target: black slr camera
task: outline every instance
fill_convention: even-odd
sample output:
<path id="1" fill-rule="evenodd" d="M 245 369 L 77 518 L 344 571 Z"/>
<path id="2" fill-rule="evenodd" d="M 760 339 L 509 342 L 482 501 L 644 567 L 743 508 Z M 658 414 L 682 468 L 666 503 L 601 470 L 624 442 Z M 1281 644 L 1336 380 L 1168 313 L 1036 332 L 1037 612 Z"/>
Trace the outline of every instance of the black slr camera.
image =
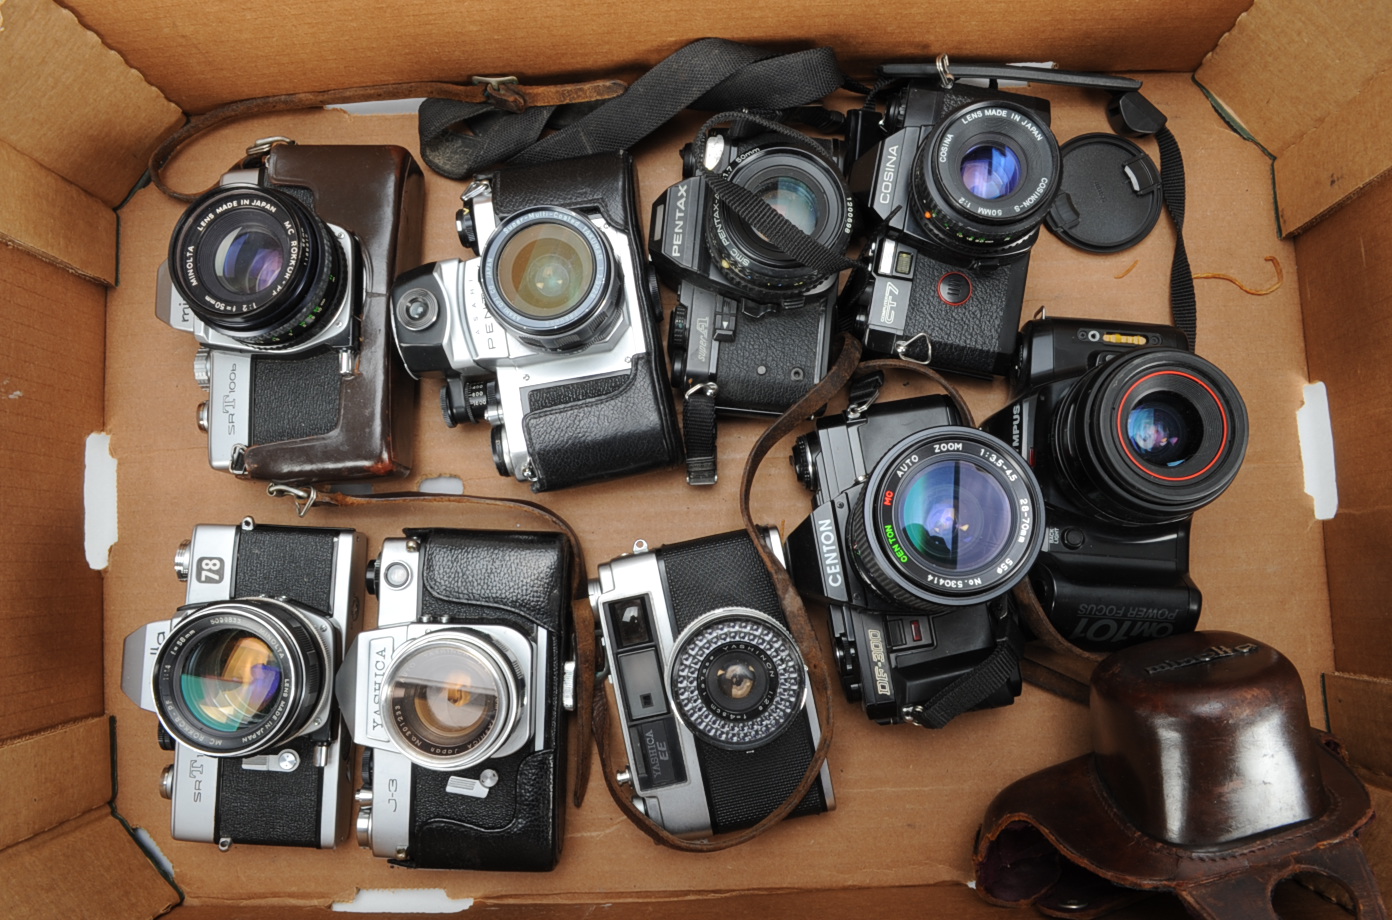
<path id="1" fill-rule="evenodd" d="M 1218 367 L 1189 351 L 1184 333 L 1169 326 L 1059 318 L 1027 323 L 1022 333 L 1014 401 L 984 424 L 1030 459 L 1044 492 L 1049 524 L 1040 558 L 1030 572 L 1031 582 L 1052 624 L 1065 639 L 1085 649 L 1109 651 L 1152 638 L 1193 630 L 1200 614 L 1201 595 L 1189 577 L 1189 532 L 1192 513 L 1217 498 L 1238 474 L 1249 438 L 1245 405 L 1235 386 Z"/>
<path id="2" fill-rule="evenodd" d="M 563 837 L 566 738 L 562 710 L 573 708 L 574 677 L 569 620 L 570 552 L 558 534 L 424 529 L 387 541 L 368 571 L 368 589 L 379 597 L 377 629 L 364 631 L 347 654 L 338 682 L 338 696 L 355 741 L 364 747 L 357 836 L 360 845 L 403 866 L 426 868 L 545 871 L 555 867 Z"/>
<path id="3" fill-rule="evenodd" d="M 878 222 L 879 232 L 868 241 L 863 256 L 868 275 L 856 303 L 855 325 L 869 351 L 903 357 L 950 371 L 982 377 L 1003 376 L 1010 370 L 1023 300 L 1029 253 L 1058 188 L 1061 164 L 1060 148 L 1049 127 L 1050 108 L 1048 100 L 957 84 L 948 90 L 936 79 L 910 79 L 889 98 L 885 112 L 857 111 L 849 116 L 850 186 L 868 221 Z"/>
<path id="4" fill-rule="evenodd" d="M 804 661 L 787 625 L 773 582 L 748 534 L 743 530 L 649 550 L 645 541 L 635 543 L 634 552 L 598 566 L 598 577 L 590 582 L 590 599 L 601 625 L 611 681 L 624 724 L 623 735 L 630 766 L 617 779 L 634 790 L 633 804 L 675 836 L 697 838 L 753 826 L 774 811 L 800 784 L 821 737 Z M 820 776 L 791 815 L 816 814 L 834 808 L 830 773 L 824 763 Z M 776 530 L 765 535 L 771 549 L 781 557 Z"/>
<path id="5" fill-rule="evenodd" d="M 716 411 L 733 414 L 776 415 L 787 409 L 825 376 L 836 321 L 837 273 L 812 268 L 786 253 L 717 198 L 706 171 L 748 190 L 825 248 L 844 254 L 852 230 L 854 210 L 835 148 L 793 132 L 746 135 L 733 129 L 710 133 L 703 149 L 683 148 L 684 180 L 670 188 L 654 205 L 649 247 L 656 270 L 679 295 L 668 325 L 673 382 L 689 404 L 694 398 L 711 400 Z M 708 468 L 689 467 L 689 480 L 701 484 L 715 483 L 714 447 L 708 444 Z M 689 455 L 695 445 L 690 427 L 702 418 L 688 409 L 685 420 Z"/>
<path id="6" fill-rule="evenodd" d="M 447 424 L 486 419 L 492 426 L 493 457 L 498 470 L 542 491 L 635 473 L 679 461 L 681 451 L 656 332 L 662 310 L 655 279 L 642 251 L 632 157 L 622 151 L 479 175 L 466 191 L 459 219 L 460 237 L 480 258 L 429 263 L 399 277 L 393 291 L 396 339 L 404 363 L 413 376 L 445 375 L 441 406 Z"/>
<path id="7" fill-rule="evenodd" d="M 351 530 L 258 526 L 248 517 L 238 526 L 199 525 L 175 555 L 175 571 L 188 584 L 187 601 L 171 619 L 142 626 L 125 639 L 122 690 L 140 707 L 158 714 L 160 747 L 174 753 L 174 763 L 164 769 L 160 791 L 171 803 L 171 831 L 175 839 L 217 843 L 224 851 L 234 843 L 286 845 L 332 848 L 346 829 L 351 775 L 350 742 L 343 736 L 332 683 L 345 646 L 360 624 L 361 595 L 354 588 L 365 556 L 365 539 Z"/>
<path id="8" fill-rule="evenodd" d="M 422 187 L 420 171 L 406 149 L 387 146 L 300 146 L 274 137 L 249 148 L 247 158 L 188 208 L 174 229 L 167 262 L 158 269 L 157 315 L 172 327 L 191 332 L 201 344 L 194 361 L 195 378 L 209 397 L 199 408 L 198 424 L 208 435 L 211 466 L 243 476 L 287 482 L 323 482 L 408 474 L 415 389 L 391 355 L 388 286 L 399 270 L 417 263 Z"/>
<path id="9" fill-rule="evenodd" d="M 962 711 L 1008 705 L 1021 691 L 1018 654 L 1024 640 L 1005 594 L 1027 573 L 1041 546 L 1042 495 L 1028 464 L 1004 443 L 987 433 L 959 425 L 958 413 L 944 396 L 925 396 L 866 406 L 862 400 L 843 415 L 818 421 L 816 433 L 798 438 L 792 458 L 800 480 L 814 493 L 814 510 L 787 541 L 791 576 L 802 593 L 828 603 L 837 665 L 848 699 L 861 700 L 869 717 L 885 725 L 904 721 L 938 728 Z"/>

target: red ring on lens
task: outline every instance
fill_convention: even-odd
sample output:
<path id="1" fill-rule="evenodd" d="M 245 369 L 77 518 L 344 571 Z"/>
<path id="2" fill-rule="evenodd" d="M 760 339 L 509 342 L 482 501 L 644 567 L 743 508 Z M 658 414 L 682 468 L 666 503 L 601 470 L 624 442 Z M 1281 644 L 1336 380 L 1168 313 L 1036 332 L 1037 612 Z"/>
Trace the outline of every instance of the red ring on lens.
<path id="1" fill-rule="evenodd" d="M 1193 375 L 1179 371 L 1167 370 L 1154 372 L 1139 379 L 1127 390 L 1119 404 L 1117 412 L 1117 431 L 1119 442 L 1125 455 L 1136 467 L 1154 478 L 1170 482 L 1182 482 L 1194 479 L 1209 471 L 1224 455 L 1229 435 L 1229 424 L 1227 414 L 1220 399 L 1212 388 L 1203 380 Z M 1221 441 L 1213 459 L 1202 469 L 1190 475 L 1179 477 L 1169 477 L 1158 474 L 1145 465 L 1132 454 L 1128 446 L 1128 439 L 1123 428 L 1123 415 L 1131 395 L 1139 385 L 1152 377 L 1172 375 L 1186 378 L 1200 385 L 1213 399 L 1218 408 L 1223 424 Z"/>

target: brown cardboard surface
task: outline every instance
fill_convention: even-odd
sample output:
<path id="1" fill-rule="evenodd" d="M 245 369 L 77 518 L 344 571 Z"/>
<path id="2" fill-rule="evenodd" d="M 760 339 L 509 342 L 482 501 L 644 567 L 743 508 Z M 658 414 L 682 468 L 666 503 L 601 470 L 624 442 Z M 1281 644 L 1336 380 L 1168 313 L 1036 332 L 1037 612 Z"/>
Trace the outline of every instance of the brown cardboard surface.
<path id="1" fill-rule="evenodd" d="M 131 836 L 103 807 L 0 853 L 0 915 L 10 920 L 59 917 L 69 920 L 147 920 L 164 912 L 179 901 L 177 893 L 161 878 Z"/>
<path id="2" fill-rule="evenodd" d="M 1266 149 L 1279 156 L 1302 137 L 1351 102 L 1392 60 L 1392 17 L 1384 0 L 1356 0 L 1319 4 L 1296 0 L 1256 0 L 1200 66 L 1195 77 L 1221 100 Z"/>
<path id="3" fill-rule="evenodd" d="M 1362 769 L 1381 776 L 1383 786 L 1392 786 L 1392 723 L 1392 680 L 1337 673 L 1324 675 L 1325 691 L 1330 730 L 1344 743 L 1352 762 Z"/>
<path id="4" fill-rule="evenodd" d="M 1385 219 L 1392 202 L 1392 182 L 1379 184 L 1298 238 L 1296 246 L 1301 267 L 1300 284 L 1311 379 L 1327 383 L 1334 436 L 1339 495 L 1339 513 L 1324 525 L 1329 592 L 1334 616 L 1335 660 L 1339 671 L 1392 678 L 1392 658 L 1385 652 L 1392 639 L 1392 619 L 1387 614 L 1392 591 L 1392 530 L 1386 519 L 1392 504 L 1392 484 L 1386 474 L 1385 445 L 1380 435 L 1392 422 L 1392 407 L 1387 398 L 1389 368 L 1386 357 L 1392 347 L 1392 228 Z"/>
<path id="5" fill-rule="evenodd" d="M 102 428 L 105 354 L 105 289 L 11 247 L 0 246 L 0 467 L 0 541 L 7 561 L 0 571 L 0 729 L 0 741 L 103 712 L 101 608 L 102 577 L 87 566 L 84 550 L 84 487 L 85 438 Z"/>
<path id="6" fill-rule="evenodd" d="M 121 203 L 144 171 L 147 158 L 162 136 L 182 122 L 183 114 L 93 34 L 81 26 L 72 13 L 50 0 L 6 0 L 0 12 L 0 139 L 112 207 Z"/>
<path id="7" fill-rule="evenodd" d="M 206 467 L 206 438 L 192 423 L 201 394 L 191 376 L 192 338 L 164 327 L 153 315 L 154 278 L 181 206 L 146 188 L 122 212 L 122 284 L 109 296 L 107 408 L 119 478 L 122 530 L 106 581 L 107 700 L 119 726 L 120 810 L 149 831 L 175 865 L 178 882 L 201 904 L 258 900 L 314 905 L 352 897 L 355 888 L 428 887 L 479 899 L 640 900 L 766 890 L 772 878 L 783 888 L 808 890 L 959 883 L 971 878 L 969 852 L 977 822 L 993 793 L 1013 779 L 1087 750 L 1086 710 L 1031 687 L 1012 708 L 966 715 L 941 732 L 876 726 L 837 695 L 832 766 L 839 809 L 828 815 L 791 821 L 735 851 L 694 857 L 656 848 L 617 813 L 596 779 L 585 807 L 568 815 L 566 852 L 556 872 L 532 876 L 399 871 L 348 843 L 335 852 L 298 852 L 238 845 L 226 853 L 168 838 L 168 804 L 157 796 L 159 771 L 169 758 L 153 744 L 154 716 L 137 710 L 119 690 L 121 641 L 140 624 L 169 614 L 184 596 L 168 565 L 174 548 L 198 522 L 232 523 L 248 513 L 267 523 L 297 523 L 292 504 Z M 1199 281 L 1199 351 L 1230 373 L 1247 399 L 1253 433 L 1244 470 L 1228 493 L 1196 518 L 1192 574 L 1205 593 L 1204 626 L 1249 633 L 1283 649 L 1311 689 L 1332 665 L 1321 535 L 1304 494 L 1294 418 L 1304 380 L 1304 350 L 1292 244 L 1274 238 L 1267 158 L 1228 129 L 1185 75 L 1148 76 L 1146 93 L 1169 115 L 1188 164 L 1190 205 L 1186 234 L 1193 269 L 1266 278 L 1268 254 L 1282 259 L 1288 283 L 1270 297 L 1254 298 L 1223 282 Z M 761 425 L 733 420 L 721 424 L 721 484 L 705 491 L 687 488 L 678 468 L 539 497 L 579 528 L 590 570 L 644 538 L 653 546 L 739 527 L 735 474 Z M 1046 234 L 1035 251 L 1024 312 L 1165 322 L 1173 234 L 1166 221 L 1134 250 L 1105 257 L 1076 253 Z M 236 159 L 251 138 L 284 133 L 304 143 L 331 141 L 416 143 L 414 118 L 320 112 L 267 118 L 210 133 L 177 162 L 170 180 L 180 187 L 203 187 Z M 416 454 L 420 476 L 456 475 L 471 493 L 533 498 L 525 486 L 495 474 L 484 428 L 445 429 L 438 417 L 435 382 L 422 384 Z M 370 552 L 404 526 L 497 524 L 469 510 L 395 507 L 314 510 L 303 524 L 354 526 L 370 535 Z M 756 480 L 755 517 L 790 531 L 809 511 L 809 498 L 776 451 Z M 428 176 L 425 258 L 465 257 L 452 228 L 461 184 Z M 695 121 L 671 128 L 639 155 L 643 209 L 680 174 L 675 151 L 695 130 Z M 1079 91 L 1051 90 L 1060 138 L 1106 128 L 1102 99 Z M 965 388 L 979 418 L 1004 403 L 1004 384 L 972 383 Z M 918 389 L 893 379 L 884 398 Z M 129 29 L 151 28 L 149 17 L 131 15 Z M 1311 692 L 1312 719 L 1321 709 Z"/>
<path id="8" fill-rule="evenodd" d="M 0 216 L 0 240 L 17 245 L 43 259 L 63 266 L 89 279 L 105 283 L 116 281 L 117 217 L 110 208 L 89 194 L 8 145 L 0 141 Z"/>
<path id="9" fill-rule="evenodd" d="M 368 0 L 350 0 L 327 7 L 304 0 L 249 0 L 233 5 L 194 5 L 157 0 L 71 0 L 65 5 L 185 111 L 200 111 L 230 100 L 270 94 L 416 80 L 467 80 L 471 75 L 512 74 L 532 79 L 582 71 L 599 73 L 646 68 L 694 38 L 713 36 L 774 45 L 832 44 L 845 61 L 861 64 L 914 55 L 928 60 L 942 51 L 964 60 L 989 56 L 992 60 L 1055 61 L 1071 69 L 1192 71 L 1251 0 L 1210 0 L 1179 5 L 1165 0 L 1135 0 L 1122 9 L 1092 0 L 1018 0 L 997 15 L 984 15 L 970 4 L 943 2 L 910 7 L 883 0 L 849 6 L 839 0 L 812 0 L 795 5 L 725 1 L 705 4 L 665 0 L 643 3 L 596 0 L 563 4 L 487 2 L 401 2 L 387 8 Z M 305 54 L 308 32 L 313 34 L 314 54 Z M 622 41 L 613 40 L 621 23 Z"/>
<path id="10" fill-rule="evenodd" d="M 47 830 L 103 804 L 111 798 L 110 723 L 106 717 L 95 717 L 22 738 L 0 745 L 0 775 L 7 779 L 0 787 L 0 850 Z"/>

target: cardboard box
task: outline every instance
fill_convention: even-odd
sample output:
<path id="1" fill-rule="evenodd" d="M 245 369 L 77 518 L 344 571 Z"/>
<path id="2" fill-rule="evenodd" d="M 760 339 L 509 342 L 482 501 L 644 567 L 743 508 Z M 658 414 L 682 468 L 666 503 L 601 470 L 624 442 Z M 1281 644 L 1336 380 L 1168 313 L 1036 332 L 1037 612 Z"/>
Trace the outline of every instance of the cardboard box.
<path id="1" fill-rule="evenodd" d="M 1392 801 L 1391 525 L 1392 492 L 1381 455 L 1392 420 L 1387 353 L 1392 343 L 1392 189 L 1386 129 L 1392 106 L 1392 8 L 1373 0 L 1135 0 L 1026 0 L 988 10 L 962 3 L 644 4 L 582 0 L 569 4 L 252 0 L 215 6 L 143 0 L 8 0 L 0 8 L 0 364 L 0 529 L 0 916 L 206 919 L 319 916 L 365 889 L 440 889 L 459 906 L 525 916 L 697 917 L 722 908 L 778 917 L 820 913 L 915 917 L 1005 916 L 970 893 L 972 835 L 988 800 L 1009 781 L 1088 749 L 1085 709 L 1031 686 L 1012 708 L 964 716 L 941 732 L 869 724 L 856 705 L 834 699 L 836 812 L 788 822 L 747 846 L 712 856 L 658 849 L 617 813 L 596 776 L 584 807 L 568 815 L 566 850 L 555 873 L 526 875 L 396 870 L 348 841 L 326 852 L 238 846 L 229 851 L 171 840 L 154 721 L 120 692 L 121 640 L 139 624 L 168 616 L 184 597 L 169 560 L 196 523 L 297 522 L 293 506 L 207 467 L 205 437 L 194 425 L 193 341 L 154 318 L 154 278 L 181 206 L 148 186 L 132 194 L 150 150 L 185 116 L 233 99 L 292 91 L 509 72 L 533 82 L 638 73 L 688 41 L 708 34 L 773 45 L 832 44 L 857 74 L 886 59 L 1052 60 L 1067 68 L 1137 73 L 1182 144 L 1190 186 L 1186 236 L 1194 272 L 1231 274 L 1258 290 L 1285 276 L 1275 292 L 1256 297 L 1223 280 L 1199 280 L 1199 351 L 1228 372 L 1246 397 L 1253 432 L 1246 463 L 1232 489 L 1195 519 L 1192 574 L 1205 593 L 1203 626 L 1247 632 L 1284 650 L 1305 678 L 1312 722 L 1338 732 L 1382 807 Z M 692 490 L 675 469 L 543 496 L 580 529 L 590 569 L 645 538 L 653 546 L 738 527 L 736 472 L 760 425 L 723 424 L 718 487 Z M 1033 255 L 1024 318 L 1035 312 L 1165 322 L 1172 233 L 1167 217 L 1140 247 L 1107 257 L 1075 253 L 1045 233 Z M 180 188 L 204 188 L 255 138 L 283 133 L 301 142 L 417 143 L 414 117 L 318 111 L 241 122 L 207 134 L 177 160 L 169 178 Z M 428 382 L 419 399 L 417 474 L 459 476 L 468 492 L 529 497 L 526 488 L 493 472 L 485 429 L 445 430 Z M 1296 415 L 1309 380 L 1327 384 L 1338 464 L 1339 514 L 1321 525 L 1306 494 Z M 116 462 L 119 537 L 102 572 L 84 557 L 84 445 L 92 432 L 107 432 Z M 315 509 L 305 523 L 352 526 L 370 535 L 372 552 L 407 525 L 518 525 L 456 508 Z M 809 498 L 775 455 L 758 476 L 755 517 L 789 530 L 808 512 Z M 638 151 L 644 208 L 680 174 L 675 152 L 699 122 L 690 117 L 661 131 Z M 428 175 L 424 259 L 460 257 L 452 219 L 462 184 Z M 1034 88 L 1052 100 L 1058 137 L 1106 129 L 1102 99 L 1082 91 Z M 1385 888 L 1392 889 L 1392 830 L 1376 821 L 1364 839 Z M 1340 912 L 1301 887 L 1279 897 L 1292 916 Z M 967 386 L 978 419 L 1005 402 L 1004 384 Z M 141 827 L 174 867 L 166 879 L 128 831 Z M 1177 916 L 1178 906 L 1160 904 L 1126 916 Z"/>

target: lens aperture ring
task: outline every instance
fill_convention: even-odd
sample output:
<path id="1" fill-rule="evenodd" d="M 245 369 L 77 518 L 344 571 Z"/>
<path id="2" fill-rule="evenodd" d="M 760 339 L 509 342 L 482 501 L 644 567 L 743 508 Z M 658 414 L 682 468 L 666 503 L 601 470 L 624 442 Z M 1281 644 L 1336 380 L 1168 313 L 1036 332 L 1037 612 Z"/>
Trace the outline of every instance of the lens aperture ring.
<path id="1" fill-rule="evenodd" d="M 922 431 L 900 442 L 884 455 L 868 479 L 850 523 L 851 561 L 866 581 L 884 597 L 914 609 L 940 610 L 983 602 L 1005 593 L 1025 575 L 1039 553 L 1043 537 L 1043 501 L 1040 487 L 1027 463 L 1004 442 L 977 429 L 946 425 Z"/>

